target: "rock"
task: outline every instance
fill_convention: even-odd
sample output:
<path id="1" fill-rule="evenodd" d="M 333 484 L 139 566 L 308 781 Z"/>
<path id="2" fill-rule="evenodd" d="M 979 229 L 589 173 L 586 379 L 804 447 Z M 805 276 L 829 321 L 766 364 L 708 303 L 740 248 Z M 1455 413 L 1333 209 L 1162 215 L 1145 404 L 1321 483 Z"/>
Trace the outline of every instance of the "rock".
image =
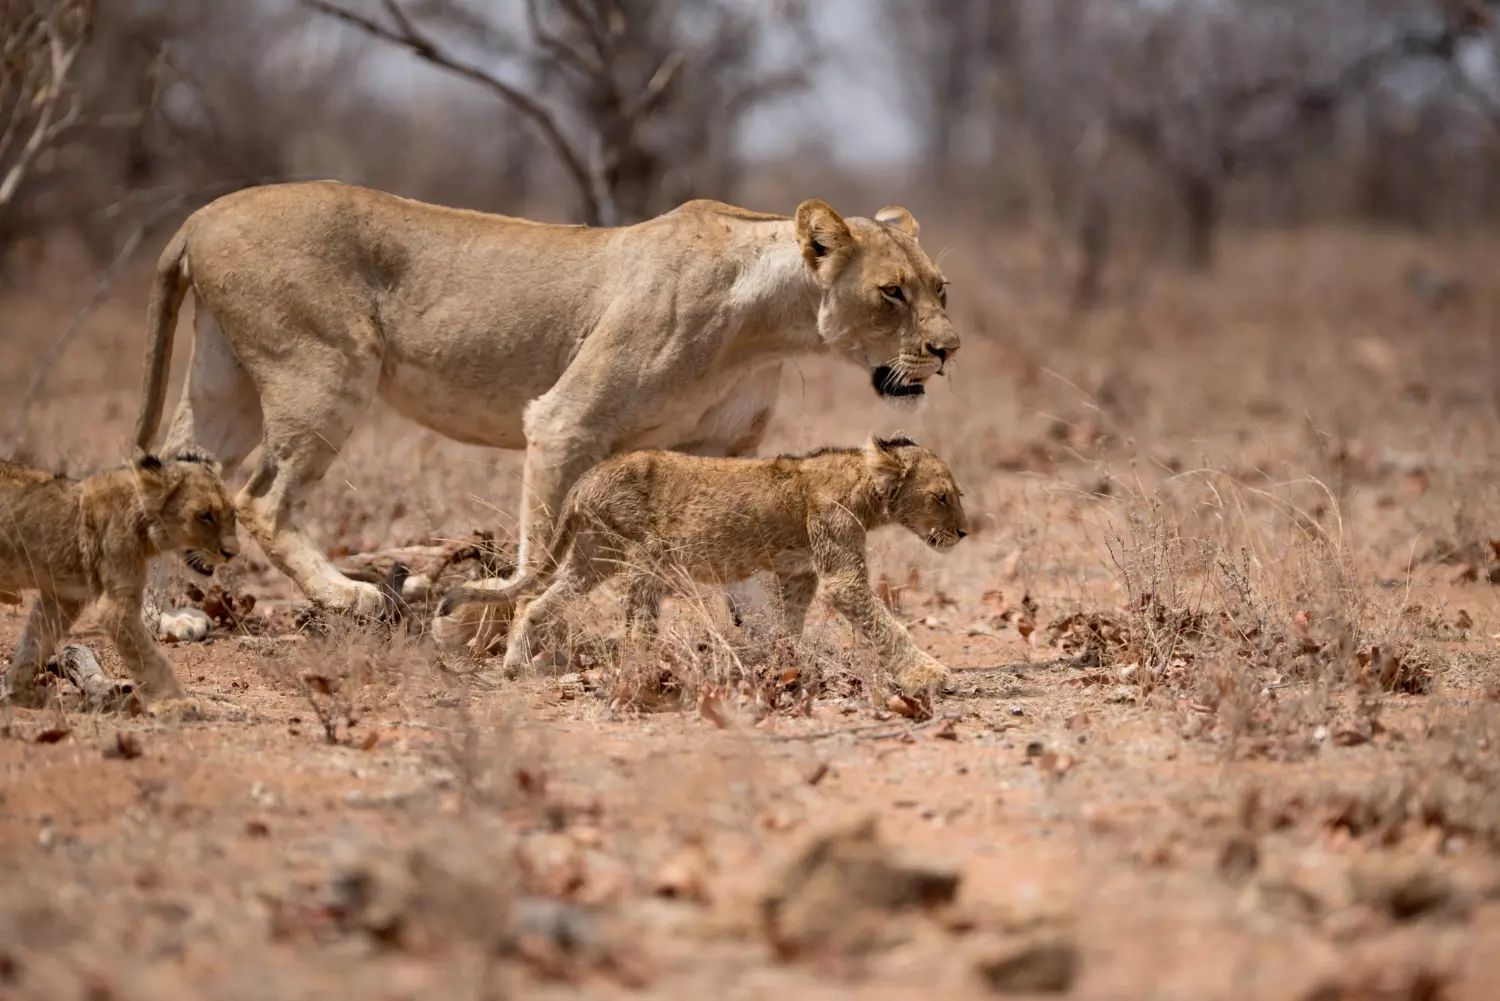
<path id="1" fill-rule="evenodd" d="M 869 815 L 853 823 L 816 836 L 762 894 L 760 909 L 764 933 L 783 960 L 811 952 L 827 951 L 853 955 L 872 951 L 889 942 L 885 920 L 892 915 L 951 903 L 958 889 L 959 875 L 954 871 L 902 863 L 894 859 L 877 837 L 875 816 Z"/>
<path id="2" fill-rule="evenodd" d="M 200 608 L 186 607 L 179 609 L 162 611 L 157 628 L 158 634 L 165 640 L 176 642 L 203 642 L 212 633 L 213 625 L 210 616 Z"/>
<path id="3" fill-rule="evenodd" d="M 1460 890 L 1449 874 L 1423 857 L 1375 854 L 1358 859 L 1349 871 L 1350 887 L 1356 901 L 1371 907 L 1398 922 L 1414 921 L 1429 916 L 1463 918 L 1473 905 L 1472 897 Z"/>
<path id="4" fill-rule="evenodd" d="M 1004 994 L 1027 993 L 1062 993 L 1070 990 L 1077 977 L 1080 964 L 1078 949 L 1071 939 L 1054 935 L 1043 935 L 1008 942 L 988 950 L 975 960 L 975 970 L 991 990 Z"/>

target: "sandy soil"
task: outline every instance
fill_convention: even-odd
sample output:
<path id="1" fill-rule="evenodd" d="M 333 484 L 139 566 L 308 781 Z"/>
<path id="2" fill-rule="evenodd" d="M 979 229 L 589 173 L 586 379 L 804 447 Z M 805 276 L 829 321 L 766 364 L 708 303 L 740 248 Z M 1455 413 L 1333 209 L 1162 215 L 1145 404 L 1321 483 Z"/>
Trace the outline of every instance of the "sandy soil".
<path id="1" fill-rule="evenodd" d="M 496 683 L 481 665 L 443 660 L 423 637 L 298 627 L 296 595 L 248 549 L 223 583 L 257 607 L 204 642 L 168 649 L 205 718 L 181 723 L 83 712 L 66 682 L 55 710 L 0 709 L 0 998 L 890 997 L 1062 994 L 1077 998 L 1483 999 L 1500 976 L 1500 703 L 1494 461 L 1494 253 L 1364 231 L 1237 239 L 1214 278 L 1160 277 L 1087 321 L 1054 307 L 1055 282 L 1026 244 L 969 245 L 951 253 L 956 318 L 968 337 L 963 367 L 919 415 L 883 410 L 857 372 L 810 361 L 789 374 L 771 448 L 859 442 L 870 430 L 905 430 L 951 459 L 981 530 L 945 558 L 892 528 L 874 541 L 882 588 L 922 645 L 956 669 L 936 719 L 916 724 L 872 703 L 870 658 L 820 603 L 796 655 L 767 670 L 752 663 L 759 635 L 679 601 L 654 672 L 607 660 L 556 676 Z M 377 412 L 329 474 L 305 515 L 334 555 L 462 541 L 476 528 L 509 529 L 520 458 L 461 447 Z M 142 280 L 112 299 L 51 379 L 24 449 L 34 461 L 81 472 L 117 458 L 136 404 Z M 0 291 L 12 327 L 0 396 L 15 398 L 76 288 Z M 1461 281 L 1465 297 L 1429 302 L 1405 278 L 1415 262 Z M 595 635 L 618 629 L 618 608 L 604 592 L 588 620 Z M 73 638 L 118 672 L 114 651 L 85 621 Z M 0 651 L 19 636 L 25 607 L 0 607 Z"/>

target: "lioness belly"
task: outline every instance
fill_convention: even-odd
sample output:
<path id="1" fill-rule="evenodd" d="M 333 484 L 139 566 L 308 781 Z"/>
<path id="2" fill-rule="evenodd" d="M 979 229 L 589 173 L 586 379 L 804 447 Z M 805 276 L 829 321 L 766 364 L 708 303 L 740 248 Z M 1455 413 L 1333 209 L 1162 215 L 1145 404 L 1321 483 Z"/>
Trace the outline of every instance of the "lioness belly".
<path id="1" fill-rule="evenodd" d="M 527 398 L 519 398 L 513 388 L 493 382 L 487 385 L 456 383 L 454 378 L 411 365 L 404 365 L 383 371 L 378 394 L 390 406 L 404 416 L 451 439 L 467 444 L 510 449 L 524 449 L 526 445 L 522 417 Z"/>

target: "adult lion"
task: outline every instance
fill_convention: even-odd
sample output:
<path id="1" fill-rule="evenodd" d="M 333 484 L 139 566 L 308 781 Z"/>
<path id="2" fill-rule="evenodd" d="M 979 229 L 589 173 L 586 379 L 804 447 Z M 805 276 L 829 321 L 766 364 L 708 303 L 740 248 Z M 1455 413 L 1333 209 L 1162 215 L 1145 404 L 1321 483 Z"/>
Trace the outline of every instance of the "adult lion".
<path id="1" fill-rule="evenodd" d="M 227 474 L 260 443 L 259 463 L 235 500 L 240 518 L 271 560 L 316 603 L 369 616 L 385 607 L 379 588 L 341 575 L 291 518 L 294 501 L 321 478 L 376 394 L 414 421 L 461 442 L 525 450 L 518 575 L 547 545 L 564 494 L 581 472 L 613 453 L 646 446 L 709 455 L 747 454 L 757 448 L 774 405 L 783 361 L 799 354 L 835 353 L 867 368 L 880 395 L 909 401 L 960 346 L 946 313 L 945 279 L 917 241 L 918 225 L 907 210 L 889 206 L 870 219 L 843 219 L 822 200 L 806 200 L 791 219 L 700 200 L 636 225 L 618 228 L 549 225 L 423 203 L 335 181 L 261 186 L 222 197 L 189 216 L 160 257 L 151 297 L 144 392 L 135 441 L 149 444 L 161 418 L 176 317 L 189 287 L 195 292 L 195 345 L 186 385 L 166 438 L 168 451 L 198 445 L 216 454 Z"/>

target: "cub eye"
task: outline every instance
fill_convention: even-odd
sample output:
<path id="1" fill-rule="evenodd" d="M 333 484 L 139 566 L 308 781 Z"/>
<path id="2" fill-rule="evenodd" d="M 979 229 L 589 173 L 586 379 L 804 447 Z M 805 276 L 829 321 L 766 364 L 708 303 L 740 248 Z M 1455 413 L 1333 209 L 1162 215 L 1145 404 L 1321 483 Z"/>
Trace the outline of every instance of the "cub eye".
<path id="1" fill-rule="evenodd" d="M 939 505 L 946 506 L 948 505 L 948 496 L 946 493 L 936 494 L 936 500 Z"/>
<path id="2" fill-rule="evenodd" d="M 938 298 L 940 303 L 945 309 L 947 304 L 947 284 L 946 282 L 938 288 Z"/>
<path id="3" fill-rule="evenodd" d="M 209 525 L 213 525 L 216 519 L 214 513 L 210 510 L 205 510 L 198 513 L 197 519 L 202 522 Z"/>
<path id="4" fill-rule="evenodd" d="M 880 286 L 880 292 L 885 296 L 899 302 L 905 302 L 904 294 L 900 286 L 895 284 Z"/>

